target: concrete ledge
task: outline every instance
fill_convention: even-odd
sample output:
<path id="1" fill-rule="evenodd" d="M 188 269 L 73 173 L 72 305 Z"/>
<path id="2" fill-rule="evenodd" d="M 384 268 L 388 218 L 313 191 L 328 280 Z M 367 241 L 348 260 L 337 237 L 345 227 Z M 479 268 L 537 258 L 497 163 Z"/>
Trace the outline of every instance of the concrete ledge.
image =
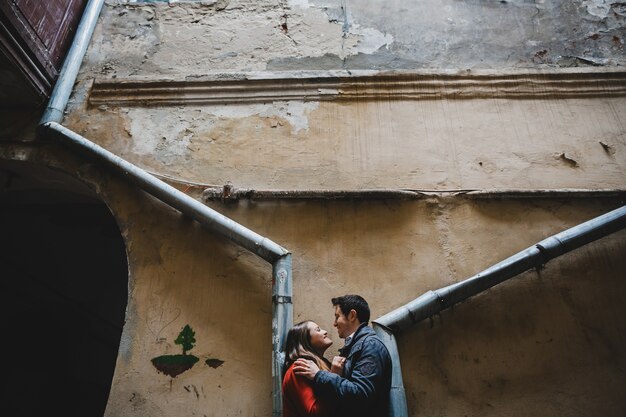
<path id="1" fill-rule="evenodd" d="M 471 72 L 438 73 L 412 72 L 310 72 L 281 73 L 219 74 L 176 80 L 94 79 L 88 101 L 90 105 L 129 106 L 207 105 L 226 104 L 267 103 L 292 100 L 301 101 L 403 100 L 478 99 L 551 99 L 626 96 L 626 71 L 594 71 L 572 70 L 513 72 L 509 73 Z"/>

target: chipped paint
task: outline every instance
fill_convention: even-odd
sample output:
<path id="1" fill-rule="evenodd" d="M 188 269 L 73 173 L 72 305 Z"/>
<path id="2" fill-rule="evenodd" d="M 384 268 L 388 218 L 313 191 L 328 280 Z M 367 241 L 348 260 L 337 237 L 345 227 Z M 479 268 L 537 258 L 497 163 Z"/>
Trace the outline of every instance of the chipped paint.
<path id="1" fill-rule="evenodd" d="M 134 109 L 127 110 L 127 118 L 130 126 L 129 135 L 134 138 L 142 138 L 142 140 L 132 140 L 132 151 L 140 155 L 155 154 L 162 163 L 169 164 L 174 163 L 186 155 L 189 151 L 188 147 L 193 137 L 193 132 L 191 128 L 195 120 L 184 117 L 182 114 L 177 118 L 172 119 L 173 114 L 171 110 L 165 109 L 156 109 L 150 112 Z M 160 125 L 158 134 L 156 133 L 145 137 L 144 132 L 151 130 L 151 126 Z M 208 120 L 203 124 L 210 125 L 212 121 Z M 171 121 L 168 123 L 163 123 L 164 120 Z"/>
<path id="2" fill-rule="evenodd" d="M 586 7 L 587 12 L 592 15 L 602 19 L 606 19 L 612 7 L 613 0 L 611 0 L 608 2 L 605 0 L 584 0 L 582 4 Z"/>
<path id="3" fill-rule="evenodd" d="M 147 77 L 157 72 L 160 76 L 201 76 L 211 73 L 243 71 L 326 69 L 376 69 L 380 70 L 428 68 L 464 69 L 588 66 L 617 66 L 626 64 L 622 40 L 626 21 L 626 8 L 623 3 L 612 3 L 607 0 L 573 0 L 569 2 L 531 2 L 524 0 L 494 2 L 443 0 L 425 0 L 409 7 L 401 2 L 387 2 L 379 8 L 372 2 L 311 0 L 283 1 L 232 0 L 226 4 L 217 3 L 129 4 L 107 3 L 101 19 L 107 32 L 97 31 L 85 62 L 85 68 L 106 78 Z M 602 33 L 600 38 L 589 37 L 595 33 Z M 543 51 L 544 55 L 537 59 L 537 53 Z"/>
<path id="4" fill-rule="evenodd" d="M 309 122 L 308 113 L 318 108 L 320 104 L 319 102 L 283 101 L 270 104 L 237 105 L 221 106 L 208 106 L 203 110 L 208 113 L 223 118 L 244 118 L 256 115 L 263 118 L 279 118 L 287 121 L 291 126 L 291 134 L 297 134 L 302 130 L 308 130 L 309 126 Z"/>
<path id="5" fill-rule="evenodd" d="M 389 48 L 393 42 L 393 36 L 390 34 L 385 34 L 373 28 L 366 28 L 357 24 L 351 25 L 350 34 L 358 37 L 355 47 L 350 50 L 350 55 L 355 55 L 360 53 L 371 54 L 377 51 L 383 47 Z"/>
<path id="6" fill-rule="evenodd" d="M 309 1 L 307 0 L 288 0 L 288 3 L 290 7 L 298 7 L 302 9 L 306 9 L 310 7 Z"/>

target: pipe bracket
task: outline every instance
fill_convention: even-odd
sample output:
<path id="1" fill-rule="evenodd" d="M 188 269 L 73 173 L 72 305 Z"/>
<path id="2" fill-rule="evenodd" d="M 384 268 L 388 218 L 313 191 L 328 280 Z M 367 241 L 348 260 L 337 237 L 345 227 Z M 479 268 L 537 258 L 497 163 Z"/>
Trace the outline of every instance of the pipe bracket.
<path id="1" fill-rule="evenodd" d="M 275 304 L 292 304 L 292 297 L 290 296 L 275 295 L 273 296 L 272 297 L 272 302 Z"/>

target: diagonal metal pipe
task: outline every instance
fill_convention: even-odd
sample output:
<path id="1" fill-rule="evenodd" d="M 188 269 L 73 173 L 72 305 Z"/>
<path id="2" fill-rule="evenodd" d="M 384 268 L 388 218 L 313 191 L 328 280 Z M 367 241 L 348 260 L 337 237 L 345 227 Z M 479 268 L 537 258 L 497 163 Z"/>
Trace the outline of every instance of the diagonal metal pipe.
<path id="1" fill-rule="evenodd" d="M 147 172 L 55 122 L 47 122 L 40 126 L 40 132 L 94 159 L 133 184 L 203 225 L 256 254 L 273 265 L 272 308 L 272 342 L 273 416 L 278 417 L 282 414 L 282 366 L 284 359 L 282 349 L 288 330 L 292 325 L 293 318 L 292 295 L 292 268 L 290 252 L 274 242 L 248 229 L 153 176 Z"/>
<path id="2" fill-rule="evenodd" d="M 50 136 L 100 162 L 130 182 L 186 215 L 261 257 L 272 265 L 272 339 L 273 417 L 282 416 L 282 366 L 284 362 L 282 347 L 288 331 L 293 322 L 292 289 L 292 264 L 290 251 L 213 210 L 136 166 L 99 146 L 78 134 L 60 125 L 75 82 L 105 0 L 89 0 L 86 6 L 75 36 L 39 125 L 39 133 L 43 136 Z"/>
<path id="3" fill-rule="evenodd" d="M 393 366 L 391 400 L 391 417 L 407 417 L 408 411 L 403 384 L 399 355 L 395 339 L 396 334 L 450 307 L 528 270 L 541 267 L 551 260 L 591 242 L 618 231 L 626 227 L 626 205 L 612 211 L 549 237 L 465 280 L 434 291 L 429 291 L 405 305 L 394 310 L 373 321 L 373 327 L 385 343 L 392 357 Z"/>
<path id="4" fill-rule="evenodd" d="M 272 306 L 272 344 L 273 416 L 278 417 L 282 414 L 282 365 L 284 361 L 282 349 L 288 330 L 292 325 L 293 318 L 292 295 L 292 268 L 290 252 L 285 248 L 226 217 L 127 161 L 101 147 L 69 129 L 55 122 L 48 122 L 40 125 L 40 132 L 80 152 L 102 164 L 126 180 L 194 220 L 256 254 L 273 265 Z"/>
<path id="5" fill-rule="evenodd" d="M 202 203 L 153 176 L 142 169 L 92 142 L 73 131 L 55 122 L 47 122 L 39 127 L 48 136 L 96 160 L 121 176 L 126 180 L 186 215 L 254 253 L 270 263 L 289 253 L 289 251 L 270 240 L 248 229 L 225 216 L 211 209 Z"/>

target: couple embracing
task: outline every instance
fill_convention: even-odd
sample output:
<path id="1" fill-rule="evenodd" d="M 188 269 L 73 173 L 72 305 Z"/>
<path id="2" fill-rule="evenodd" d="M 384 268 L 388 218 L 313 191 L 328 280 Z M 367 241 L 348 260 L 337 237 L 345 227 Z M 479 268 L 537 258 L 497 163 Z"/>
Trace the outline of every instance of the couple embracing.
<path id="1" fill-rule="evenodd" d="M 391 361 L 389 353 L 383 343 L 368 324 L 370 316 L 369 304 L 360 295 L 346 295 L 331 299 L 335 314 L 334 327 L 336 327 L 339 337 L 345 339 L 345 346 L 339 350 L 340 355 L 333 358 L 332 362 L 324 357 L 324 352 L 334 343 L 328 336 L 328 332 L 322 329 L 313 321 L 307 320 L 294 325 L 288 333 L 285 346 L 285 372 L 282 385 L 283 395 L 283 417 L 303 417 L 307 416 L 328 417 L 338 416 L 345 417 L 357 416 L 362 417 L 386 417 L 388 413 L 391 382 Z"/>

